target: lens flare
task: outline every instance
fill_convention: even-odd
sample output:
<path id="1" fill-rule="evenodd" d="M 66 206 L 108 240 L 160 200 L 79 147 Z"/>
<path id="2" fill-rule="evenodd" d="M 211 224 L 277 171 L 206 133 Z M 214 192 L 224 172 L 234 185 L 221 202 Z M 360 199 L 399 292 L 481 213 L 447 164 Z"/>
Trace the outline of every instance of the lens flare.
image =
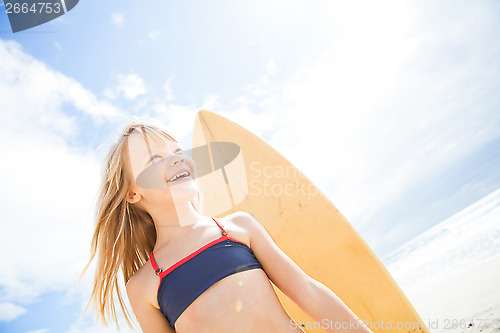
<path id="1" fill-rule="evenodd" d="M 235 304 L 236 312 L 240 312 L 242 309 L 243 304 L 242 303 L 241 299 L 238 299 Z"/>
<path id="2" fill-rule="evenodd" d="M 238 285 L 241 287 L 243 285 L 243 281 L 241 280 L 239 280 Z"/>

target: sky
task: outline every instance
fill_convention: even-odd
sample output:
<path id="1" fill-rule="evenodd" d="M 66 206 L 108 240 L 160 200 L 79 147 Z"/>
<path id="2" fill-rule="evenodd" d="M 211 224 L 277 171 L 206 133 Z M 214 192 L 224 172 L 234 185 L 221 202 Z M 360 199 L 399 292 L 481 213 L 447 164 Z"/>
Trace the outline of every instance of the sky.
<path id="1" fill-rule="evenodd" d="M 103 158 L 108 147 L 128 121 L 139 119 L 155 119 L 163 123 L 185 148 L 190 146 L 196 112 L 204 108 L 240 124 L 270 144 L 312 181 L 344 215 L 381 259 L 433 226 L 500 188 L 500 3 L 496 1 L 291 1 L 274 0 L 234 1 L 107 1 L 85 0 L 60 18 L 28 30 L 12 34 L 4 6 L 0 6 L 0 145 L 3 155 L 2 174 L 0 251 L 3 263 L 0 273 L 0 332 L 114 332 L 116 328 L 97 325 L 91 309 L 83 319 L 78 319 L 90 295 L 93 270 L 77 285 L 78 276 L 89 258 L 95 206 Z"/>

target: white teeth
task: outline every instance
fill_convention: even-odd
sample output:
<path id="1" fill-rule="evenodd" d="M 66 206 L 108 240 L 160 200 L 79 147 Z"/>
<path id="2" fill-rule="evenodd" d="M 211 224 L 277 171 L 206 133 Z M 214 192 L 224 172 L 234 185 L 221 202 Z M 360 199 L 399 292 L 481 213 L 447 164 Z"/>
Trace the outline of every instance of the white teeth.
<path id="1" fill-rule="evenodd" d="M 181 176 L 187 176 L 190 174 L 186 171 L 184 171 L 174 176 L 168 180 L 170 182 L 175 180 Z"/>

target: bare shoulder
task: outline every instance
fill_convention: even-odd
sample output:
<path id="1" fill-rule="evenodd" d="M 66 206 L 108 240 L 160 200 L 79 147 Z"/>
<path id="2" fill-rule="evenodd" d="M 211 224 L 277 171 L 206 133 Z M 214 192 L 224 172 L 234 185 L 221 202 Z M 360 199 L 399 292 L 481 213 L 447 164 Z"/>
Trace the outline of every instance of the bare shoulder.
<path id="1" fill-rule="evenodd" d="M 148 287 L 150 283 L 150 279 L 147 273 L 147 266 L 148 262 L 144 265 L 130 277 L 126 284 L 126 289 L 130 299 L 131 293 L 135 298 L 142 296 L 147 300 L 146 294 L 147 296 Z"/>
<path id="2" fill-rule="evenodd" d="M 158 286 L 158 278 L 153 272 L 149 262 L 146 262 L 127 282 L 126 287 L 128 297 L 136 318 L 140 325 L 143 333 L 171 333 L 175 331 L 170 326 L 168 321 L 157 307 L 157 302 L 155 301 L 156 289 Z"/>
<path id="3" fill-rule="evenodd" d="M 267 232 L 261 224 L 251 213 L 244 211 L 238 211 L 228 215 L 221 219 L 221 222 L 227 226 L 228 232 L 233 231 L 239 232 L 244 232 L 246 236 L 251 243 L 252 238 L 258 237 L 263 234 L 267 234 Z"/>
<path id="4" fill-rule="evenodd" d="M 154 271 L 151 265 L 150 261 L 147 261 L 140 269 L 133 274 L 127 282 L 126 285 L 127 294 L 131 297 L 139 298 L 157 308 L 157 302 L 155 302 L 156 291 L 158 286 L 158 277 L 154 273 Z"/>
<path id="5" fill-rule="evenodd" d="M 144 267 L 150 262 L 148 262 L 129 279 L 126 284 L 126 289 L 130 304 L 143 332 L 146 333 L 154 332 L 169 333 L 174 332 L 170 326 L 167 319 L 163 315 L 160 310 L 153 305 L 151 301 L 151 290 L 154 285 L 151 276 L 148 271 L 148 267 Z"/>
<path id="6" fill-rule="evenodd" d="M 257 220 L 251 213 L 244 211 L 237 211 L 232 213 L 221 218 L 220 219 L 223 224 L 229 228 L 242 228 L 248 231 L 253 228 L 257 224 L 261 224 Z"/>
<path id="7" fill-rule="evenodd" d="M 222 221 L 227 221 L 232 224 L 237 225 L 244 226 L 250 224 L 259 223 L 255 217 L 250 213 L 245 211 L 236 211 L 222 218 Z"/>
<path id="8" fill-rule="evenodd" d="M 253 252 L 269 278 L 276 286 L 292 300 L 299 305 L 305 304 L 304 300 L 311 299 L 308 294 L 312 279 L 291 259 L 287 255 L 274 241 L 263 225 L 249 212 L 239 211 L 227 216 L 228 220 L 232 223 L 246 230 L 250 236 L 251 248 Z"/>

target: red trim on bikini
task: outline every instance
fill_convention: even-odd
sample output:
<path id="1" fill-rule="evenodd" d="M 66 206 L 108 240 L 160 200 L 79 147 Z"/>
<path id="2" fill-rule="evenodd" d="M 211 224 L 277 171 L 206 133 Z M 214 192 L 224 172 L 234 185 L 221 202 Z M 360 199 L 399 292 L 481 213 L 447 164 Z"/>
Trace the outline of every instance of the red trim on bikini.
<path id="1" fill-rule="evenodd" d="M 166 270 L 159 273 L 160 283 L 164 276 L 168 275 L 171 272 L 206 249 L 218 243 L 228 239 L 232 240 L 232 241 L 240 243 L 248 247 L 248 245 L 240 241 L 236 240 L 229 236 L 222 226 L 218 223 L 216 219 L 212 217 L 212 218 L 216 223 L 221 230 L 222 230 L 223 234 L 222 236 L 206 244 L 197 250 L 186 256 L 175 263 Z M 150 255 L 150 259 L 152 266 L 156 273 L 159 269 L 153 255 L 153 251 L 151 251 Z"/>
<path id="2" fill-rule="evenodd" d="M 161 285 L 163 278 L 175 269 L 194 257 L 208 248 L 218 243 L 228 239 L 242 244 L 248 247 L 248 245 L 240 241 L 234 239 L 227 234 L 227 233 L 214 217 L 211 218 L 216 222 L 217 226 L 222 230 L 223 235 L 217 239 L 214 240 L 205 245 L 178 261 L 167 269 L 166 271 L 162 271 L 159 275 L 160 279 L 157 290 L 157 296 Z M 153 251 L 151 251 L 150 256 L 150 261 L 156 273 L 159 269 L 153 255 Z"/>
<path id="3" fill-rule="evenodd" d="M 228 238 L 228 236 L 224 235 L 215 240 L 212 241 L 180 260 L 171 266 L 165 271 L 164 271 L 159 274 L 160 278 L 162 278 L 167 275 L 172 271 L 197 255 L 202 252 L 209 247 L 224 240 Z"/>
<path id="4" fill-rule="evenodd" d="M 212 218 L 216 223 L 219 228 L 220 228 L 223 233 L 223 235 L 228 233 L 225 231 L 225 230 L 213 216 Z"/>
<path id="5" fill-rule="evenodd" d="M 155 272 L 159 270 L 157 269 L 159 269 L 153 256 L 153 250 L 150 254 L 149 259 L 150 257 L 150 261 L 154 270 L 155 270 Z"/>

